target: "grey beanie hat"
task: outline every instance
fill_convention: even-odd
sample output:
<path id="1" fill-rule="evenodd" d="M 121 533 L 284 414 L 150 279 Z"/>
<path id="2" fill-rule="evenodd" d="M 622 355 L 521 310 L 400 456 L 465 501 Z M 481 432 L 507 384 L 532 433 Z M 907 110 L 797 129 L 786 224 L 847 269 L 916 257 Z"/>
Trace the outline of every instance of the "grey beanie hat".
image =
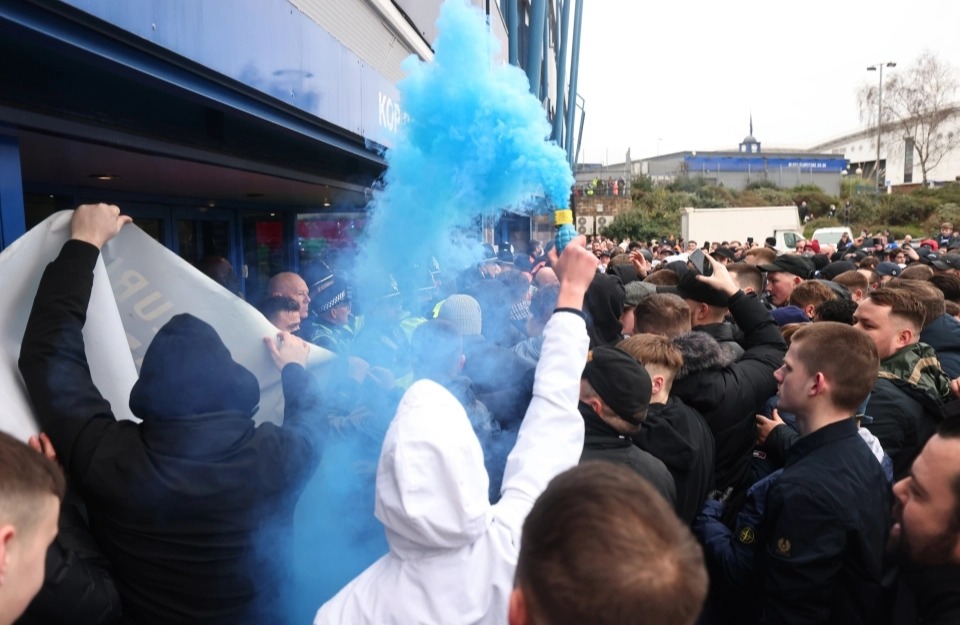
<path id="1" fill-rule="evenodd" d="M 447 298 L 443 303 L 436 318 L 445 320 L 453 324 L 460 332 L 464 336 L 481 334 L 482 320 L 480 305 L 473 297 L 461 294 L 456 294 Z"/>

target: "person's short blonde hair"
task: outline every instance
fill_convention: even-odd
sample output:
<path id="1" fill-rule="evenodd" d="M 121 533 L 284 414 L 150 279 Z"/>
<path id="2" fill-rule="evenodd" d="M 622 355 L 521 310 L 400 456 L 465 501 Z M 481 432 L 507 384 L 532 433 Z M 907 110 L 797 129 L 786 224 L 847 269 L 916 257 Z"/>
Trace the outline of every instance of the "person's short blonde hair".
<path id="1" fill-rule="evenodd" d="M 669 389 L 677 374 L 683 365 L 683 356 L 679 348 L 666 336 L 650 334 L 636 334 L 629 337 L 617 345 L 618 348 L 628 353 L 646 367 L 657 367 L 665 373 L 665 383 Z"/>
<path id="2" fill-rule="evenodd" d="M 866 294 L 869 288 L 869 282 L 867 277 L 859 271 L 853 269 L 841 273 L 834 277 L 832 281 L 836 283 L 844 286 L 852 293 L 857 290 L 859 290 Z"/>
<path id="3" fill-rule="evenodd" d="M 789 297 L 789 304 L 802 308 L 811 305 L 816 306 L 826 301 L 837 299 L 837 295 L 831 288 L 816 280 L 807 280 L 796 286 Z"/>
<path id="4" fill-rule="evenodd" d="M 755 264 L 769 264 L 774 262 L 777 256 L 776 251 L 772 249 L 764 247 L 758 247 L 748 250 L 743 256 L 744 259 L 751 258 L 755 259 Z"/>

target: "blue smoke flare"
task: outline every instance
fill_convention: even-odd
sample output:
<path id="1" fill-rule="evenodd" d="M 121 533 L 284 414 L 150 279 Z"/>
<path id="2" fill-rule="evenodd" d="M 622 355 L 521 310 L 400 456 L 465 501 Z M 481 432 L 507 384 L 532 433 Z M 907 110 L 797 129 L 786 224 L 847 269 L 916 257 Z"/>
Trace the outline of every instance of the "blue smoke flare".
<path id="1" fill-rule="evenodd" d="M 468 237 L 479 216 L 496 216 L 508 209 L 527 214 L 553 206 L 567 207 L 573 179 L 563 149 L 547 140 L 551 129 L 540 102 L 530 94 L 526 75 L 518 68 L 494 60 L 499 44 L 489 33 L 483 15 L 464 0 L 447 0 L 441 8 L 434 60 L 428 64 L 411 56 L 403 65 L 409 76 L 398 84 L 407 117 L 395 147 L 385 153 L 389 168 L 368 209 L 370 220 L 361 241 L 359 260 L 352 276 L 362 307 L 377 306 L 364 296 L 363 286 L 382 282 L 384 274 L 393 274 L 400 282 L 439 257 L 447 268 L 461 269 L 479 258 L 479 242 Z M 373 418 L 373 426 L 360 435 L 339 431 L 328 442 L 323 463 L 299 502 L 295 522 L 293 582 L 285 602 L 290 622 L 310 622 L 317 608 L 387 550 L 382 528 L 373 515 L 375 466 L 390 414 Z M 501 469 L 514 438 L 506 436 L 480 438 L 485 451 Z"/>
<path id="2" fill-rule="evenodd" d="M 546 202 L 566 208 L 573 179 L 564 150 L 547 139 L 551 130 L 541 103 L 530 94 L 526 75 L 519 68 L 494 60 L 500 43 L 488 32 L 483 14 L 463 0 L 447 0 L 441 8 L 434 61 L 427 63 L 411 56 L 402 65 L 409 75 L 398 84 L 407 120 L 400 130 L 397 146 L 386 154 L 388 167 L 382 187 L 370 207 L 371 219 L 364 238 L 365 253 L 358 269 L 358 284 L 368 283 L 367 277 L 389 272 L 395 275 L 415 266 L 426 267 L 433 256 L 445 261 L 445 268 L 461 268 L 478 257 L 476 246 L 466 245 L 458 235 L 475 224 L 479 215 L 496 216 L 508 209 L 529 214 Z"/>

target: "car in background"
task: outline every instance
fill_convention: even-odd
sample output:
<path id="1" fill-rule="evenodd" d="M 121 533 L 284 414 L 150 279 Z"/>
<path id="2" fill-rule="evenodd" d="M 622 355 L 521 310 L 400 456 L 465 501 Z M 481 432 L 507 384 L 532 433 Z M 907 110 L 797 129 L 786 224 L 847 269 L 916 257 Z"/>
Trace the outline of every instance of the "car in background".
<path id="1" fill-rule="evenodd" d="M 850 228 L 845 226 L 840 227 L 829 227 L 819 228 L 815 230 L 809 240 L 817 240 L 821 246 L 827 244 L 835 247 L 845 232 L 848 236 L 849 240 L 853 240 L 854 236 Z"/>

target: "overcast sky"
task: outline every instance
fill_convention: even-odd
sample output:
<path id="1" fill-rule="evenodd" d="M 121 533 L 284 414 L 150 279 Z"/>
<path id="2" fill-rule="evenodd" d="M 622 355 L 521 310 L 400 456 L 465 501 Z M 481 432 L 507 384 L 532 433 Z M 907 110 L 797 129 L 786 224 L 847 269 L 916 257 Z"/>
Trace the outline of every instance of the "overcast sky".
<path id="1" fill-rule="evenodd" d="M 868 65 L 895 60 L 899 67 L 884 70 L 884 78 L 913 62 L 926 48 L 938 54 L 941 59 L 960 67 L 960 0 L 837 2 L 814 0 L 787 3 L 767 0 L 702 0 L 646 2 L 635 0 L 592 0 L 584 5 L 578 91 L 585 101 L 586 116 L 580 161 L 621 163 L 629 146 L 633 160 L 676 151 L 734 149 L 747 133 L 751 109 L 756 137 L 764 146 L 805 148 L 863 127 L 858 114 L 855 91 L 865 83 L 877 84 L 878 73 L 865 71 Z"/>

